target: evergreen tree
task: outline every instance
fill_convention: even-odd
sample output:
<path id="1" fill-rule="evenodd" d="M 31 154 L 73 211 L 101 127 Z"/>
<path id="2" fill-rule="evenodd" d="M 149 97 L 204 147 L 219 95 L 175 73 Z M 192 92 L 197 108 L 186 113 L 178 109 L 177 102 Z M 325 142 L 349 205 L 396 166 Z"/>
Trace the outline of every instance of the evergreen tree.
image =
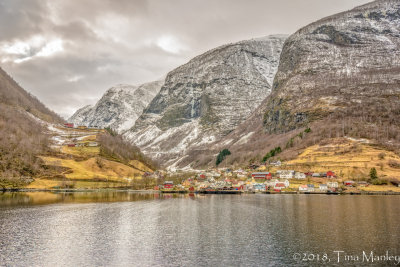
<path id="1" fill-rule="evenodd" d="M 231 155 L 231 152 L 227 149 L 222 149 L 224 150 L 220 151 L 217 157 L 216 162 L 216 166 L 217 166 L 227 157 L 225 156 Z"/>
<path id="2" fill-rule="evenodd" d="M 375 168 L 371 168 L 370 171 L 370 178 L 373 180 L 379 178 L 377 176 L 377 172 Z"/>

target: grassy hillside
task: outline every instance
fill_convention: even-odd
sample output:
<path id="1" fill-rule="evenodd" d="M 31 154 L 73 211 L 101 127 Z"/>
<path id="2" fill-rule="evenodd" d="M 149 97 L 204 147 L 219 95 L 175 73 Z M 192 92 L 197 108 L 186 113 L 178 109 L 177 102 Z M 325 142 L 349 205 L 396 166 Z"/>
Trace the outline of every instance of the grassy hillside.
<path id="1" fill-rule="evenodd" d="M 286 163 L 297 170 L 306 172 L 310 171 L 317 172 L 325 172 L 329 170 L 335 171 L 339 177 L 346 179 L 363 180 L 369 178 L 369 173 L 371 168 L 376 168 L 379 178 L 387 179 L 394 178 L 400 180 L 400 156 L 381 147 L 366 143 L 366 140 L 338 139 L 330 139 L 319 144 L 308 147 L 298 156 L 294 159 Z"/>
<path id="2" fill-rule="evenodd" d="M 141 188 L 146 187 L 148 181 L 143 176 L 145 172 L 152 172 L 155 168 L 153 163 L 142 154 L 138 148 L 124 141 L 121 136 L 111 131 L 89 129 L 85 130 L 68 129 L 61 127 L 57 130 L 62 133 L 59 138 L 65 138 L 64 143 L 58 147 L 58 153 L 40 157 L 43 161 L 46 167 L 52 171 L 36 178 L 27 188 L 44 189 L 73 188 L 87 189 L 102 188 L 119 188 L 123 187 L 136 188 Z M 99 146 L 87 146 L 88 144 L 95 142 Z M 75 143 L 79 146 L 71 147 L 67 146 L 71 143 Z"/>

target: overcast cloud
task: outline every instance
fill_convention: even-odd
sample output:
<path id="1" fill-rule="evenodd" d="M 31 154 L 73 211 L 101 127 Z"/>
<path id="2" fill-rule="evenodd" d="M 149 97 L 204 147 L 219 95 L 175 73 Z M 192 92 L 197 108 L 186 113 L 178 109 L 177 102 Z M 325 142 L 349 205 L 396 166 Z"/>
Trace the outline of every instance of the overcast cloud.
<path id="1" fill-rule="evenodd" d="M 4 69 L 27 90 L 36 96 L 49 107 L 64 117 L 70 116 L 76 109 L 88 104 L 94 104 L 108 88 L 118 83 L 137 84 L 158 79 L 176 67 L 188 61 L 193 57 L 222 44 L 274 34 L 290 34 L 305 25 L 328 15 L 347 10 L 370 1 L 366 0 L 0 0 L 0 65 Z"/>

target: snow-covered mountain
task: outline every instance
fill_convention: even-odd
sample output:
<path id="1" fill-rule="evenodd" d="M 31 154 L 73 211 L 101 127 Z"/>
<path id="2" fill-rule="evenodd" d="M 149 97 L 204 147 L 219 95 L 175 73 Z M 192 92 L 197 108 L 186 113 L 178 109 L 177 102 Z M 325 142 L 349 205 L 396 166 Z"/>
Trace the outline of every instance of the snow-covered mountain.
<path id="1" fill-rule="evenodd" d="M 164 84 L 159 92 L 136 122 L 134 127 L 125 133 L 126 137 L 141 148 L 144 153 L 158 160 L 166 166 L 177 164 L 180 160 L 189 155 L 194 147 L 205 146 L 232 131 L 238 125 L 245 120 L 270 93 L 274 76 L 278 67 L 279 59 L 283 44 L 287 36 L 281 35 L 276 35 L 225 45 L 214 49 L 194 58 L 187 63 L 170 72 L 167 76 Z"/>
<path id="2" fill-rule="evenodd" d="M 128 85 L 118 85 L 109 89 L 94 106 L 86 106 L 80 109 L 72 116 L 67 120 L 78 125 L 105 127 L 110 127 L 119 132 L 126 130 L 132 127 L 137 119 L 142 113 L 145 108 L 156 95 L 159 91 L 164 81 L 160 80 L 136 86 Z"/>
<path id="3" fill-rule="evenodd" d="M 328 17 L 304 27 L 288 38 L 283 49 L 279 69 L 274 81 L 274 90 L 266 105 L 264 125 L 269 132 L 281 133 L 300 127 L 305 126 L 311 122 L 335 114 L 342 113 L 341 117 L 360 116 L 356 121 L 362 121 L 373 114 L 379 114 L 380 120 L 390 117 L 394 114 L 395 106 L 399 105 L 400 79 L 400 0 L 380 0 Z"/>
<path id="4" fill-rule="evenodd" d="M 193 167 L 215 166 L 215 153 L 227 147 L 232 153 L 231 159 L 235 158 L 237 164 L 246 164 L 251 159 L 261 160 L 262 156 L 277 145 L 285 146 L 290 139 L 301 131 L 301 127 L 310 127 L 316 136 L 313 140 L 299 142 L 292 155 L 297 154 L 299 149 L 303 149 L 308 143 L 314 144 L 326 138 L 347 136 L 357 138 L 367 138 L 387 147 L 400 149 L 400 34 L 400 0 L 379 0 L 320 20 L 302 28 L 288 38 L 282 50 L 279 67 L 274 79 L 272 92 L 252 114 L 249 118 L 228 135 L 207 146 L 207 150 L 198 151 L 180 163 L 180 168 L 191 163 Z"/>

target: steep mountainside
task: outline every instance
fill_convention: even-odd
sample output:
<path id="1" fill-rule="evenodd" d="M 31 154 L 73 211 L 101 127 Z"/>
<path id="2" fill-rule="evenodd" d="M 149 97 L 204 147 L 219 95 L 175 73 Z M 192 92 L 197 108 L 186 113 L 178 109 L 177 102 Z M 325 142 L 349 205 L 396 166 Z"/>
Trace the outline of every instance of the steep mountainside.
<path id="1" fill-rule="evenodd" d="M 187 63 L 169 73 L 160 91 L 136 122 L 135 126 L 124 135 L 140 147 L 144 153 L 159 160 L 165 165 L 170 165 L 187 156 L 191 149 L 196 146 L 209 144 L 232 131 L 242 122 L 246 119 L 271 91 L 272 82 L 278 66 L 280 53 L 286 36 L 271 36 L 263 38 L 255 39 L 222 46 L 196 57 Z"/>
<path id="2" fill-rule="evenodd" d="M 286 40 L 281 56 L 278 71 L 274 80 L 272 92 L 252 115 L 232 133 L 210 146 L 210 150 L 192 154 L 190 161 L 182 162 L 182 167 L 190 163 L 194 166 L 199 165 L 213 164 L 216 158 L 213 154 L 224 148 L 229 148 L 232 152 L 230 163 L 261 159 L 269 150 L 278 145 L 285 147 L 291 139 L 295 141 L 285 154 L 293 156 L 309 145 L 313 145 L 325 139 L 340 137 L 366 138 L 375 143 L 398 150 L 400 141 L 400 1 L 387 0 L 373 2 L 339 14 L 320 20 L 301 29 Z M 309 126 L 313 131 L 304 137 L 293 138 Z"/>
<path id="3" fill-rule="evenodd" d="M 38 174 L 42 171 L 41 162 L 35 155 L 46 153 L 49 149 L 49 136 L 44 133 L 45 131 L 44 127 L 34 119 L 36 117 L 49 122 L 62 122 L 62 119 L 53 112 L 48 109 L 37 99 L 23 89 L 4 71 L 0 67 L 0 188 L 4 179 L 11 180 L 15 177 L 19 182 L 21 177 L 31 177 Z"/>
<path id="4" fill-rule="evenodd" d="M 278 72 L 274 81 L 274 90 L 266 105 L 266 111 L 264 121 L 265 128 L 270 132 L 283 132 L 303 126 L 311 122 L 328 116 L 334 113 L 359 118 L 364 124 L 371 122 L 375 123 L 377 118 L 387 121 L 389 125 L 395 122 L 400 111 L 400 102 L 399 98 L 400 86 L 400 1 L 376 1 L 349 11 L 326 18 L 310 25 L 300 30 L 288 39 L 284 47 Z"/>
<path id="5" fill-rule="evenodd" d="M 138 86 L 124 85 L 118 85 L 109 89 L 97 103 L 95 106 L 86 106 L 78 110 L 69 120 L 77 125 L 96 126 L 104 128 L 106 127 L 110 127 L 119 132 L 126 130 L 132 127 L 137 119 L 141 114 L 143 110 L 158 93 L 163 83 L 163 80 L 147 83 Z"/>

